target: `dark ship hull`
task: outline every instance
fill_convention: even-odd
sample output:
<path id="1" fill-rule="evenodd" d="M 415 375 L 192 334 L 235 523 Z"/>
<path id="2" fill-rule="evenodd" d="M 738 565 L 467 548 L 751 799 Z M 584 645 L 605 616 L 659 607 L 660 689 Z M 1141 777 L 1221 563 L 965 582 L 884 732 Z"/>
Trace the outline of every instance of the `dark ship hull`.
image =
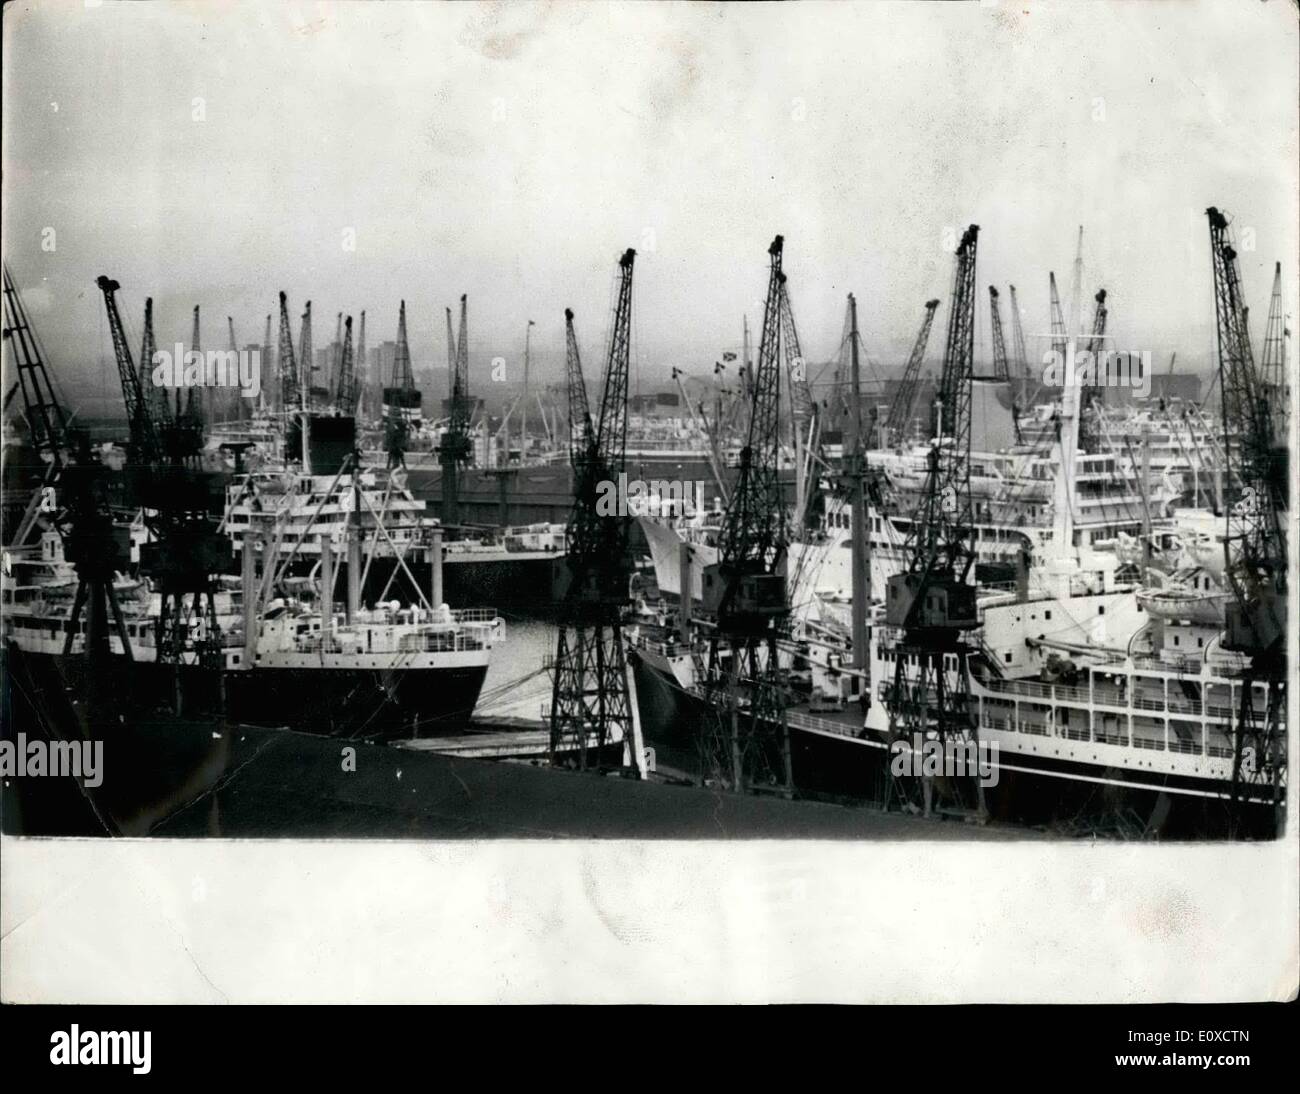
<path id="1" fill-rule="evenodd" d="M 1224 797 L 1190 792 L 1187 780 L 1150 774 L 1139 784 L 1131 772 L 1020 755 L 999 766 L 997 783 L 984 790 L 984 806 L 991 821 L 1053 831 L 1060 835 L 1174 839 L 1273 839 L 1282 826 L 1275 806 L 1260 801 L 1232 805 L 1225 785 L 1219 788 Z M 888 750 L 875 734 L 860 729 L 860 714 L 831 729 L 818 730 L 792 721 L 789 727 L 792 773 L 797 797 L 884 808 L 891 801 Z M 656 765 L 663 773 L 699 782 L 701 768 L 698 737 L 701 726 L 718 715 L 702 697 L 684 690 L 667 672 L 635 651 L 629 655 L 634 668 L 643 742 L 655 750 Z"/>
<path id="2" fill-rule="evenodd" d="M 374 740 L 386 740 L 438 735 L 463 728 L 473 712 L 487 672 L 486 665 L 417 667 L 404 665 L 396 669 L 259 667 L 252 670 L 220 672 L 195 666 L 174 667 L 114 657 L 113 687 L 125 710 L 139 717 L 165 713 L 189 717 L 218 717 L 259 726 L 282 727 L 317 735 Z M 24 651 L 21 659 L 38 693 L 86 694 L 85 659 Z"/>

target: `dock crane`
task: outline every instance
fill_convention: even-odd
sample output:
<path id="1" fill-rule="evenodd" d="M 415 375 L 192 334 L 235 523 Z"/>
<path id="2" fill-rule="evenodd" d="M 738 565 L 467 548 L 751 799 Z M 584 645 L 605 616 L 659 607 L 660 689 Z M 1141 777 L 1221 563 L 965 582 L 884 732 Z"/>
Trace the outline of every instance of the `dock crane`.
<path id="1" fill-rule="evenodd" d="M 807 363 L 803 355 L 790 301 L 787 278 L 783 270 L 779 286 L 780 299 L 781 345 L 784 352 L 786 373 L 790 388 L 790 403 L 796 467 L 796 502 L 791 524 L 798 528 L 816 526 L 815 504 L 821 496 L 818 486 L 819 468 L 824 465 L 820 450 L 820 417 L 807 375 Z"/>
<path id="2" fill-rule="evenodd" d="M 1052 350 L 1058 357 L 1062 368 L 1066 360 L 1068 344 L 1068 337 L 1066 325 L 1061 306 L 1054 272 L 1049 271 L 1050 316 L 1052 341 L 1051 341 Z"/>
<path id="3" fill-rule="evenodd" d="M 778 478 L 780 379 L 783 280 L 783 236 L 777 235 L 769 247 L 769 279 L 752 394 L 752 412 L 731 499 L 721 529 L 718 561 L 706 567 L 702 576 L 704 609 L 716 618 L 708 653 L 706 692 L 714 716 L 702 718 L 699 730 L 700 772 L 704 782 L 736 792 L 761 791 L 792 795 L 793 783 L 785 694 L 778 662 L 778 640 L 788 627 L 789 608 L 786 581 L 788 526 Z"/>
<path id="4" fill-rule="evenodd" d="M 64 559 L 72 565 L 78 581 L 69 620 L 64 623 L 64 655 L 71 654 L 75 636 L 84 633 L 82 652 L 85 665 L 83 700 L 67 697 L 80 731 L 94 738 L 110 732 L 116 721 L 121 688 L 110 646 L 110 627 L 116 633 L 127 661 L 133 657 L 124 617 L 113 589 L 115 570 L 123 561 L 115 535 L 109 496 L 109 472 L 92 448 L 88 431 L 73 427 L 55 392 L 41 347 L 6 265 L 4 270 L 5 364 L 13 363 L 18 374 L 10 396 L 22 392 L 30 443 L 45 464 L 44 478 L 32 488 L 31 501 L 18 535 L 10 537 L 8 546 L 23 546 L 40 513 L 62 540 Z M 13 650 L 6 668 L 14 679 L 21 679 L 21 651 Z M 46 704 L 59 699 L 47 693 L 38 701 L 46 717 L 52 713 Z"/>
<path id="5" fill-rule="evenodd" d="M 336 318 L 336 331 L 335 338 L 330 347 L 330 373 L 325 378 L 327 389 L 325 396 L 327 402 L 337 398 L 342 360 L 343 314 L 340 310 Z"/>
<path id="6" fill-rule="evenodd" d="M 1243 289 L 1228 216 L 1213 206 L 1207 210 L 1213 269 L 1219 375 L 1226 455 L 1240 489 L 1225 507 L 1225 574 L 1234 598 L 1226 606 L 1223 648 L 1245 654 L 1249 662 L 1242 675 L 1234 741 L 1232 801 L 1235 808 L 1252 799 L 1272 804 L 1278 833 L 1282 830 L 1285 796 L 1286 741 L 1283 723 L 1287 666 L 1287 557 L 1286 526 L 1281 517 L 1289 502 L 1285 438 L 1274 436 L 1274 416 L 1254 361 L 1247 332 Z M 1265 691 L 1264 709 L 1256 709 L 1256 684 Z"/>
<path id="7" fill-rule="evenodd" d="M 1014 284 L 1009 286 L 1010 308 L 1013 339 L 1013 347 L 1018 376 L 1026 386 L 1020 397 L 1023 406 L 1028 394 L 1028 387 L 1033 380 L 1028 359 L 1020 311 Z"/>
<path id="8" fill-rule="evenodd" d="M 448 424 L 438 447 L 439 461 L 442 467 L 441 491 L 442 495 L 441 517 L 444 525 L 454 525 L 460 521 L 459 489 L 461 470 L 473 463 L 473 451 L 470 430 L 472 408 L 468 388 L 467 296 L 463 294 L 460 299 L 460 315 L 458 336 L 454 343 L 455 351 L 449 378 L 450 395 Z M 449 357 L 451 353 L 451 314 L 448 308 Z"/>
<path id="9" fill-rule="evenodd" d="M 920 373 L 936 310 L 940 302 L 937 298 L 926 302 L 923 321 L 905 367 L 902 380 L 895 394 L 886 419 L 886 432 L 889 445 L 899 443 L 905 434 L 913 415 L 920 382 Z"/>
<path id="10" fill-rule="evenodd" d="M 337 339 L 341 333 L 341 312 L 338 332 L 335 342 L 329 348 L 329 363 L 323 370 L 317 363 L 318 357 L 311 344 L 311 303 L 308 302 L 305 324 L 307 348 L 300 353 L 301 364 L 308 381 L 308 389 L 307 393 L 309 408 L 313 412 L 327 409 L 332 391 L 332 378 L 330 371 L 336 360 Z"/>
<path id="11" fill-rule="evenodd" d="M 974 347 L 975 283 L 978 225 L 968 226 L 957 248 L 947 340 L 931 432 L 925 487 L 910 524 L 904 548 L 905 570 L 888 579 L 884 625 L 895 632 L 893 681 L 885 687 L 891 742 L 903 740 L 906 748 L 916 749 L 920 741 L 937 739 L 943 747 L 977 740 L 976 721 L 967 706 L 970 649 L 964 635 L 977 627 L 976 588 L 967 581 L 975 558 L 970 473 L 971 393 Z M 922 787 L 925 811 L 930 810 L 933 786 L 927 778 Z M 892 784 L 902 792 L 901 779 Z"/>
<path id="12" fill-rule="evenodd" d="M 336 390 L 334 394 L 335 409 L 337 414 L 347 417 L 356 416 L 358 400 L 358 386 L 353 352 L 352 331 L 352 318 L 349 314 L 344 321 Z"/>
<path id="13" fill-rule="evenodd" d="M 1102 430 L 1100 418 L 1104 403 L 1105 377 L 1097 362 L 1105 334 L 1108 315 L 1106 304 L 1107 290 L 1103 288 L 1096 293 L 1094 319 L 1091 334 L 1085 341 L 1085 348 L 1091 354 L 1093 363 L 1091 382 L 1082 385 L 1079 413 L 1079 446 L 1084 453 L 1096 453 L 1102 450 Z"/>
<path id="14" fill-rule="evenodd" d="M 178 422 L 183 416 L 191 428 L 201 430 L 207 422 L 211 408 L 209 404 L 211 397 L 207 387 L 191 387 L 186 387 L 185 398 L 185 408 L 181 408 L 181 387 L 174 391 L 177 404 L 175 412 Z M 190 336 L 190 351 L 199 361 L 203 360 L 203 349 L 200 344 L 199 329 L 199 304 L 194 304 L 194 332 Z M 203 375 L 207 375 L 206 368 Z"/>
<path id="15" fill-rule="evenodd" d="M 568 413 L 570 461 L 576 473 L 587 457 L 587 449 L 595 437 L 581 365 L 580 354 L 573 323 L 574 317 L 572 309 L 565 309 L 566 347 L 566 380 Z"/>
<path id="16" fill-rule="evenodd" d="M 1012 384 L 1000 308 L 999 294 L 996 288 L 990 284 L 989 293 L 993 355 L 993 380 L 1006 382 L 1012 391 L 1012 414 L 1016 443 L 1021 443 L 1022 439 L 1020 423 L 1021 399 L 1015 392 L 1015 385 Z"/>
<path id="17" fill-rule="evenodd" d="M 260 347 L 260 363 L 265 375 L 269 377 L 277 375 L 275 360 L 273 356 L 272 329 L 272 316 L 269 312 L 266 317 L 264 337 Z M 259 399 L 259 407 L 264 412 L 274 407 L 275 394 L 273 388 L 269 393 L 264 387 Z"/>
<path id="18" fill-rule="evenodd" d="M 677 386 L 681 400 L 696 427 L 705 437 L 709 445 L 706 454 L 719 496 L 725 507 L 729 498 L 728 486 L 724 471 L 725 460 L 720 441 L 724 433 L 720 412 L 715 409 L 714 421 L 708 421 L 702 401 L 697 404 L 691 397 L 683 381 L 684 371 L 674 366 L 671 370 L 671 377 Z"/>
<path id="19" fill-rule="evenodd" d="M 283 290 L 279 294 L 279 323 L 277 365 L 279 380 L 280 408 L 286 419 L 286 424 L 295 411 L 304 409 L 301 380 L 296 362 L 286 294 Z"/>
<path id="20" fill-rule="evenodd" d="M 126 413 L 129 435 L 128 457 L 138 468 L 154 467 L 162 457 L 161 443 L 143 384 L 134 364 L 114 295 L 121 285 L 102 275 L 95 282 L 103 294 Z"/>
<path id="21" fill-rule="evenodd" d="M 312 374 L 314 369 L 314 354 L 312 340 L 312 302 L 308 300 L 300 320 L 299 348 L 297 357 L 301 387 L 302 410 L 307 411 L 314 409 Z"/>
<path id="22" fill-rule="evenodd" d="M 146 374 L 150 373 L 156 350 L 156 344 L 153 323 L 153 302 L 151 297 L 145 300 L 144 320 L 140 356 L 140 369 Z M 174 416 L 166 386 L 153 386 L 150 393 L 152 410 L 156 421 L 160 423 L 170 423 Z"/>
<path id="23" fill-rule="evenodd" d="M 634 694 L 621 627 L 621 614 L 628 597 L 628 542 L 631 523 L 624 506 L 609 514 L 602 503 L 610 483 L 618 483 L 625 468 L 634 251 L 628 248 L 619 260 L 619 284 L 598 420 L 593 431 L 570 310 L 566 312 L 566 372 L 569 383 L 570 449 L 575 481 L 574 502 L 567 530 L 567 585 L 561 605 L 554 669 L 549 751 L 550 764 L 557 765 L 561 753 L 575 753 L 580 770 L 592 766 L 589 754 L 594 739 L 595 765 L 600 768 L 608 744 L 624 743 L 625 773 L 638 778 L 645 772 Z"/>
<path id="24" fill-rule="evenodd" d="M 854 421 L 854 401 L 861 398 L 861 391 L 853 392 L 851 380 L 847 376 L 847 363 L 851 353 L 850 336 L 852 307 L 846 307 L 846 317 L 838 351 L 832 374 L 832 392 L 830 398 L 823 401 L 823 409 L 827 411 L 827 422 L 843 436 L 850 432 Z M 874 435 L 877 409 L 874 401 L 869 409 L 870 419 L 869 435 Z"/>
<path id="25" fill-rule="evenodd" d="M 121 607 L 114 591 L 115 570 L 123 558 L 114 536 L 114 524 L 109 498 L 108 470 L 92 452 L 87 431 L 75 428 L 70 434 L 70 459 L 61 466 L 54 482 L 59 501 L 51 522 L 62 540 L 64 557 L 73 566 L 78 582 L 64 637 L 63 655 L 71 655 L 75 637 L 82 632 L 81 621 L 85 616 L 83 651 L 88 665 L 87 709 L 92 718 L 103 718 L 106 709 L 112 709 L 112 666 L 109 641 L 109 617 L 127 660 L 133 660 L 133 652 Z"/>
<path id="26" fill-rule="evenodd" d="M 1010 379 L 1006 348 L 1000 309 L 999 296 L 996 287 L 988 286 L 990 309 L 993 364 L 992 379 L 1006 381 Z"/>
<path id="27" fill-rule="evenodd" d="M 399 308 L 399 321 L 394 356 L 391 384 L 383 389 L 383 415 L 385 422 L 385 447 L 388 454 L 388 466 L 390 470 L 399 466 L 404 466 L 412 419 L 420 409 L 420 393 L 414 385 L 407 334 L 405 303 L 402 299 Z"/>
<path id="28" fill-rule="evenodd" d="M 363 308 L 360 314 L 356 355 L 356 369 L 358 397 L 356 414 L 360 417 L 369 413 L 373 402 L 370 378 L 370 371 L 367 356 L 365 329 L 366 312 Z"/>
<path id="29" fill-rule="evenodd" d="M 55 496 L 54 489 L 62 466 L 69 419 L 55 392 L 34 331 L 29 323 L 25 308 L 6 264 L 3 271 L 4 325 L 3 335 L 7 352 L 15 367 L 18 388 L 21 392 L 31 448 L 45 465 L 40 484 L 33 491 L 25 511 L 8 541 L 10 545 L 20 546 L 25 543 L 40 516 L 43 507 L 50 512 Z"/>
<path id="30" fill-rule="evenodd" d="M 189 417 L 175 424 L 159 426 L 154 420 L 125 335 L 115 295 L 121 285 L 103 275 L 96 282 L 103 296 L 130 428 L 128 474 L 143 510 L 145 523 L 154 541 L 141 547 L 141 571 L 151 578 L 163 601 L 156 625 L 157 662 L 174 666 L 177 714 L 182 704 L 180 668 L 192 663 L 220 673 L 225 663 L 215 606 L 213 575 L 222 571 L 230 551 L 207 513 L 212 475 L 199 469 L 203 432 Z"/>
<path id="31" fill-rule="evenodd" d="M 1279 261 L 1275 266 L 1275 270 L 1260 367 L 1265 396 L 1273 409 L 1274 439 L 1281 443 L 1285 440 L 1290 415 L 1289 411 L 1291 384 L 1286 365 L 1286 340 L 1290 335 L 1282 302 L 1281 265 Z"/>
<path id="32" fill-rule="evenodd" d="M 247 421 L 249 408 L 246 401 L 238 390 L 232 390 L 224 394 L 224 399 L 226 404 L 224 416 L 227 420 L 242 422 Z M 231 368 L 237 368 L 239 359 L 239 347 L 233 322 L 233 317 L 227 316 Z M 147 367 L 147 362 L 142 360 L 141 368 Z"/>

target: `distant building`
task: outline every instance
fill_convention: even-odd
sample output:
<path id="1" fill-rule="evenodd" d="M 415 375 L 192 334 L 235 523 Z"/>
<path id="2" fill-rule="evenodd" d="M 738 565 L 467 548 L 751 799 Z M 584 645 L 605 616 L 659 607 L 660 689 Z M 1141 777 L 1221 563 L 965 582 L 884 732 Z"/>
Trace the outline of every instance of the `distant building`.
<path id="1" fill-rule="evenodd" d="M 1197 375 L 1176 373 L 1171 375 L 1153 375 L 1151 394 L 1153 398 L 1177 399 L 1200 402 L 1202 386 L 1201 378 Z"/>
<path id="2" fill-rule="evenodd" d="M 471 396 L 469 400 L 471 415 L 484 412 L 485 402 L 481 397 L 473 397 Z M 451 412 L 451 401 L 449 397 L 441 399 L 441 411 L 444 416 L 449 416 Z"/>
<path id="3" fill-rule="evenodd" d="M 659 392 L 629 396 L 628 405 L 629 413 L 651 415 L 679 409 L 681 404 L 679 395 L 675 392 Z"/>
<path id="4" fill-rule="evenodd" d="M 395 355 L 395 341 L 385 341 L 372 348 L 368 352 L 371 381 L 380 386 L 390 385 L 392 379 L 393 367 Z"/>

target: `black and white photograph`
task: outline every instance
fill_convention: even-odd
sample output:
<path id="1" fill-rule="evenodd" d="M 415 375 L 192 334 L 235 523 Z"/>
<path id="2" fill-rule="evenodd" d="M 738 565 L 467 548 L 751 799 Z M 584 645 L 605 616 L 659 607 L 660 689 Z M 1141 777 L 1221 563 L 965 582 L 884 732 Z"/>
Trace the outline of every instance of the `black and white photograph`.
<path id="1" fill-rule="evenodd" d="M 3 378 L 0 988 L 5 1003 L 282 1002 L 1271 1002 L 1297 997 L 1300 852 L 1289 793 L 1298 606 L 1291 597 L 1300 277 L 1300 18 L 1295 0 L 716 3 L 18 0 L 3 9 Z M 74 1026 L 49 1063 L 107 1062 L 108 1047 Z M 371 956 L 331 947 L 328 972 L 304 951 L 363 923 Z M 946 937 L 966 907 L 971 952 L 943 957 L 907 941 Z M 76 959 L 52 959 L 49 938 L 70 939 Z"/>

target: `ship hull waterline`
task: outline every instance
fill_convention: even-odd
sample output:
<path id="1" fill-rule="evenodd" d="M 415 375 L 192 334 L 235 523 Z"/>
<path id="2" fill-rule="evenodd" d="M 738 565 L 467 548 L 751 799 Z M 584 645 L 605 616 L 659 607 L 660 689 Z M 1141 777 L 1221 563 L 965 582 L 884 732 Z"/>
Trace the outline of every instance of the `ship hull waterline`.
<path id="1" fill-rule="evenodd" d="M 995 784 L 984 788 L 984 803 L 990 820 L 1078 835 L 1103 834 L 1169 839 L 1271 838 L 1276 832 L 1276 810 L 1270 801 L 1250 801 L 1234 806 L 1227 783 L 1061 761 L 1053 758 L 1019 754 L 999 757 Z M 791 722 L 789 729 L 794 786 L 800 796 L 852 805 L 883 806 L 889 799 L 891 778 L 887 743 L 873 732 L 825 732 Z M 703 697 L 683 689 L 669 673 L 634 650 L 629 656 L 635 673 L 643 739 L 655 753 L 657 766 L 682 780 L 699 781 L 698 731 L 704 720 L 717 717 Z"/>
<path id="2" fill-rule="evenodd" d="M 463 728 L 474 711 L 487 671 L 487 665 L 377 668 L 267 667 L 221 673 L 195 665 L 173 666 L 115 657 L 112 684 L 128 710 L 135 712 L 180 711 L 186 717 L 209 716 L 266 727 L 282 727 L 317 735 L 385 740 L 438 735 Z M 28 652 L 23 655 L 34 671 L 49 679 L 59 679 L 66 693 L 85 694 L 85 658 L 75 655 L 65 656 Z"/>

